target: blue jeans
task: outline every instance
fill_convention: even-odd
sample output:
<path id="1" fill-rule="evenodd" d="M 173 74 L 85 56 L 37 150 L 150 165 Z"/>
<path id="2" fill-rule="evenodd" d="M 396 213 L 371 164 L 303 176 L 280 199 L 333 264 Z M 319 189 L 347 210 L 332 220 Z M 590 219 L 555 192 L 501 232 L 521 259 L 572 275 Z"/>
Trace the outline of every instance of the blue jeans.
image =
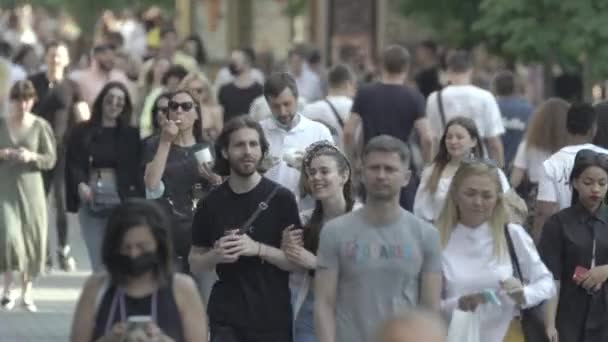
<path id="1" fill-rule="evenodd" d="M 78 212 L 78 216 L 81 229 L 81 233 L 87 249 L 92 270 L 95 273 L 103 270 L 103 264 L 101 254 L 102 245 L 108 220 L 108 216 L 102 216 L 94 214 L 84 203 Z"/>
<path id="2" fill-rule="evenodd" d="M 316 342 L 316 339 L 314 327 L 314 298 L 311 290 L 308 294 L 301 307 L 296 317 L 294 325 L 294 342 Z"/>

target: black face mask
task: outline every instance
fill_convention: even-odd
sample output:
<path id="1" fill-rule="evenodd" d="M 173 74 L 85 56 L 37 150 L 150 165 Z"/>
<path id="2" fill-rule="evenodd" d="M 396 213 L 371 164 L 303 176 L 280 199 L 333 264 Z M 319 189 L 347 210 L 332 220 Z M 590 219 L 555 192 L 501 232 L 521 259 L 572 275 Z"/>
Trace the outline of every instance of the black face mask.
<path id="1" fill-rule="evenodd" d="M 137 277 L 142 275 L 150 271 L 157 269 L 159 263 L 157 254 L 154 252 L 146 252 L 134 258 L 125 255 L 119 254 L 115 256 L 115 262 L 119 267 L 121 272 L 131 277 Z"/>
<path id="2" fill-rule="evenodd" d="M 237 65 L 235 64 L 237 63 L 230 63 L 228 66 L 229 72 L 230 70 L 231 75 L 236 76 L 238 76 L 241 72 L 241 70 L 239 70 Z"/>

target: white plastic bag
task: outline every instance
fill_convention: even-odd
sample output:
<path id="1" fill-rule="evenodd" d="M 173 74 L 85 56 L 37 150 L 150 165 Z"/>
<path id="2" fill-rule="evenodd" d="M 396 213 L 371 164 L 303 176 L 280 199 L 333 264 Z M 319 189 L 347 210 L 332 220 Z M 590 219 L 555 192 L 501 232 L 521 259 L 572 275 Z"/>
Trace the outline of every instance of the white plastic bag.
<path id="1" fill-rule="evenodd" d="M 452 313 L 452 317 L 448 331 L 448 336 L 446 342 L 480 342 L 480 322 L 478 313 L 474 312 L 467 312 L 456 310 Z"/>

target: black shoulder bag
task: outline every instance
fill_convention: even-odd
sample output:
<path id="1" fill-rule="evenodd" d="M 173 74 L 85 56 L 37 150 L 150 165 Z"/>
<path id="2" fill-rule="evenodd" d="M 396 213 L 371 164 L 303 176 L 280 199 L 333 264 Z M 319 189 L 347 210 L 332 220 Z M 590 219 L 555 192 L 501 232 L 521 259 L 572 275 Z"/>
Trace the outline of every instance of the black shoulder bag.
<path id="1" fill-rule="evenodd" d="M 344 128 L 344 122 L 334 105 L 326 98 L 322 100 L 329 106 L 337 121 L 342 129 Z M 330 125 L 326 125 L 330 131 L 330 132 L 334 137 L 338 137 L 338 133 L 336 129 Z"/>
<path id="2" fill-rule="evenodd" d="M 276 185 L 272 191 L 269 194 L 263 201 L 259 203 L 256 209 L 252 214 L 239 229 L 238 233 L 240 234 L 251 233 L 251 226 L 261 213 L 267 209 L 270 202 L 274 197 L 278 191 L 281 185 Z"/>
<path id="3" fill-rule="evenodd" d="M 550 342 L 547 336 L 541 308 L 542 303 L 534 307 L 526 309 L 521 309 L 521 324 L 525 342 Z M 526 285 L 520 266 L 520 265 L 508 227 L 505 224 L 504 231 L 508 249 L 515 276 L 520 280 L 523 285 Z"/>
<path id="4" fill-rule="evenodd" d="M 446 124 L 446 120 L 444 107 L 442 97 L 442 93 L 443 89 L 441 89 L 437 91 L 437 97 L 439 112 L 442 125 L 442 132 L 444 128 L 445 130 Z"/>

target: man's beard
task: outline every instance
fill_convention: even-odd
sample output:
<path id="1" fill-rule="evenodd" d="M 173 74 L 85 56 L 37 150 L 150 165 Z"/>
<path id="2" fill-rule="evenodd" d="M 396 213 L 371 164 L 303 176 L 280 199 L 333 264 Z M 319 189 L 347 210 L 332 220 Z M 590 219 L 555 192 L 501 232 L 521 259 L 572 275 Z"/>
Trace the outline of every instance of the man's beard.
<path id="1" fill-rule="evenodd" d="M 231 172 L 233 172 L 240 177 L 247 178 L 251 176 L 257 172 L 260 163 L 259 159 L 255 164 L 253 168 L 244 170 L 240 166 L 241 161 L 229 161 Z"/>

